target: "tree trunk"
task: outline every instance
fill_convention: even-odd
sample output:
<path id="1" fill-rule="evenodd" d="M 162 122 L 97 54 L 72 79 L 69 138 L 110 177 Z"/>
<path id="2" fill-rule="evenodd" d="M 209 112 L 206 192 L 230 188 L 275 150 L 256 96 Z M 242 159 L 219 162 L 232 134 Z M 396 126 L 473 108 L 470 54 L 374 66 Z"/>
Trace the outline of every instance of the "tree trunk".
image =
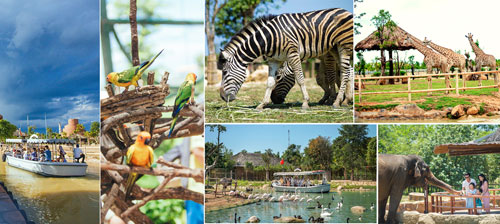
<path id="1" fill-rule="evenodd" d="M 394 76 L 394 70 L 393 57 L 392 50 L 387 51 L 389 52 L 389 76 Z M 389 79 L 389 84 L 394 84 L 394 79 Z"/>
<path id="2" fill-rule="evenodd" d="M 350 180 L 353 181 L 354 179 L 354 170 L 352 167 L 350 174 Z"/>
<path id="3" fill-rule="evenodd" d="M 343 170 L 344 176 L 344 180 L 347 180 L 347 170 L 345 167 Z"/>
<path id="4" fill-rule="evenodd" d="M 214 24 L 215 20 L 215 15 L 220 7 L 217 6 L 217 1 L 215 1 L 213 8 L 212 14 L 210 14 L 210 1 L 207 0 L 205 10 L 205 31 L 206 35 L 209 54 L 208 55 L 206 69 L 206 73 L 208 85 L 212 85 L 217 83 L 220 81 L 217 75 L 217 70 L 215 46 L 214 42 L 215 32 L 215 28 Z"/>
<path id="5" fill-rule="evenodd" d="M 137 21 L 136 22 L 137 15 L 137 11 L 136 0 L 130 0 L 130 13 L 129 17 L 131 29 L 131 48 L 132 62 L 133 66 L 136 66 L 140 64 L 138 46 L 138 40 Z"/>
<path id="6" fill-rule="evenodd" d="M 381 55 L 380 59 L 381 63 L 381 76 L 384 76 L 385 74 L 385 66 L 386 62 L 383 48 L 381 51 Z"/>

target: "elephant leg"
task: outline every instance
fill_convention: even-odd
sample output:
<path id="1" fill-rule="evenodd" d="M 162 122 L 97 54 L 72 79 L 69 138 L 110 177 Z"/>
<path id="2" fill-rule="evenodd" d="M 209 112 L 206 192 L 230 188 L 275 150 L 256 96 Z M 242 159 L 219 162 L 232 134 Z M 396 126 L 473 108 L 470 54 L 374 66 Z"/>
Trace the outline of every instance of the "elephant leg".
<path id="1" fill-rule="evenodd" d="M 387 196 L 385 199 L 379 200 L 378 206 L 379 212 L 378 210 L 379 216 L 378 223 L 385 223 L 386 221 L 385 219 L 386 207 L 388 199 Z"/>
<path id="2" fill-rule="evenodd" d="M 397 211 L 399 207 L 400 202 L 403 194 L 403 190 L 405 189 L 399 190 L 400 189 L 395 190 L 394 187 L 391 191 L 390 198 L 389 207 L 389 211 L 387 219 L 387 223 L 394 224 L 392 223 L 397 223 L 396 218 Z"/>

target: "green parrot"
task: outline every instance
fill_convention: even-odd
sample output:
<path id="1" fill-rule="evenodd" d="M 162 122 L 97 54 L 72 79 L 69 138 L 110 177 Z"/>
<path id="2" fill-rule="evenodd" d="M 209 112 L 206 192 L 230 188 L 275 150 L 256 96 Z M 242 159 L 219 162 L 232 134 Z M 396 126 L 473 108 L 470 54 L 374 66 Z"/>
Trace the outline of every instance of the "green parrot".
<path id="1" fill-rule="evenodd" d="M 161 50 L 158 54 L 149 61 L 146 61 L 139 65 L 128 69 L 118 73 L 116 72 L 112 72 L 107 75 L 107 82 L 108 82 L 120 87 L 125 87 L 125 92 L 129 90 L 128 89 L 130 85 L 134 85 L 136 87 L 136 91 L 139 86 L 138 81 L 138 80 L 142 78 L 142 76 L 145 71 L 154 61 L 162 52 L 164 50 Z"/>
<path id="2" fill-rule="evenodd" d="M 194 102 L 194 96 L 196 79 L 197 79 L 196 75 L 193 73 L 189 73 L 186 77 L 184 82 L 181 85 L 178 90 L 177 95 L 175 101 L 174 108 L 172 114 L 172 118 L 173 118 L 168 137 L 170 138 L 173 131 L 180 112 L 187 103 L 191 103 Z"/>

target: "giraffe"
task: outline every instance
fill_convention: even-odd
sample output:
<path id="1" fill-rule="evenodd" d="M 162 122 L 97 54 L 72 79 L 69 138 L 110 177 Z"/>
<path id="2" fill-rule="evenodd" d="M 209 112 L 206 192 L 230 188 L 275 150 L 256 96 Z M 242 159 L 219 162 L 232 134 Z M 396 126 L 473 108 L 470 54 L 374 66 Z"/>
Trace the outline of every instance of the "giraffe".
<path id="1" fill-rule="evenodd" d="M 465 72 L 466 70 L 466 64 L 465 60 L 466 60 L 465 56 L 455 52 L 452 50 L 438 45 L 429 40 L 425 36 L 423 43 L 449 59 L 451 59 L 452 64 L 450 65 L 457 67 L 460 71 L 461 72 Z"/>
<path id="2" fill-rule="evenodd" d="M 473 36 L 471 33 L 467 33 L 469 34 L 465 36 L 468 40 L 472 48 L 472 49 L 476 56 L 475 60 L 476 64 L 475 71 L 481 71 L 482 66 L 486 67 L 489 67 L 490 70 L 496 70 L 496 60 L 494 56 L 489 54 L 484 53 L 474 42 L 473 40 Z M 495 83 L 498 83 L 498 74 L 496 74 L 495 77 Z"/>
<path id="3" fill-rule="evenodd" d="M 449 72 L 450 64 L 445 56 L 442 55 L 435 52 L 431 49 L 425 46 L 420 40 L 413 36 L 408 33 L 405 33 L 404 42 L 410 41 L 408 42 L 413 45 L 418 51 L 424 55 L 424 61 L 426 65 L 427 69 L 427 74 L 432 74 L 432 68 L 436 68 L 440 69 L 441 73 L 445 73 Z M 451 84 L 449 78 L 449 76 L 445 76 L 446 87 L 451 89 Z M 431 77 L 428 77 L 428 81 L 430 82 Z M 445 91 L 447 95 L 450 91 Z M 430 91 L 427 95 L 431 95 Z"/>

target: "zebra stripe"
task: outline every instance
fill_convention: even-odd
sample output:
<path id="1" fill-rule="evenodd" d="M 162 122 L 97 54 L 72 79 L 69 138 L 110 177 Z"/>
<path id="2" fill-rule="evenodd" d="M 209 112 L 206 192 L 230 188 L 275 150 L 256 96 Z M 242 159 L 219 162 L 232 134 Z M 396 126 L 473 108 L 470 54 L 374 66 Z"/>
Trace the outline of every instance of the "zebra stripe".
<path id="1" fill-rule="evenodd" d="M 334 8 L 303 13 L 294 13 L 268 16 L 256 19 L 247 25 L 231 39 L 221 52 L 218 65 L 223 70 L 220 93 L 222 99 L 226 101 L 234 100 L 246 77 L 246 69 L 248 65 L 261 56 L 268 60 L 270 64 L 270 77 L 276 78 L 275 72 L 286 61 L 302 89 L 304 99 L 307 103 L 308 97 L 304 84 L 304 79 L 300 63 L 310 58 L 316 58 L 328 54 L 336 44 L 343 74 L 347 74 L 352 60 L 353 15 L 344 9 Z M 275 82 L 271 79 L 268 83 L 268 87 L 274 87 Z"/>

